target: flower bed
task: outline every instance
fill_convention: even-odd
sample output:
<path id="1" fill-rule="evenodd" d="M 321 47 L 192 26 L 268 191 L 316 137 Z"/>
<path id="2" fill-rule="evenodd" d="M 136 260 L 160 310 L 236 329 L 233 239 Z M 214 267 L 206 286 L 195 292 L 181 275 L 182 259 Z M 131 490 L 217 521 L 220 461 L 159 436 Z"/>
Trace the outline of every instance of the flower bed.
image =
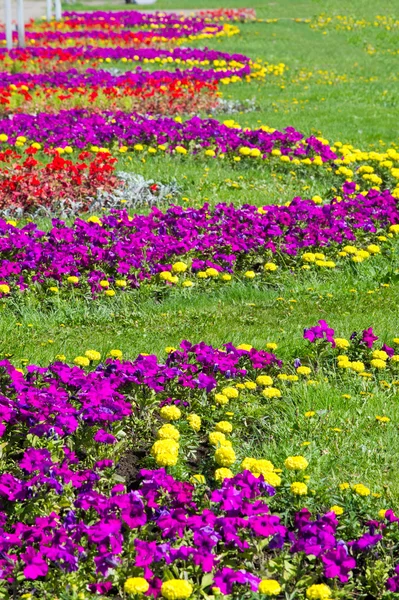
<path id="1" fill-rule="evenodd" d="M 93 216 L 86 222 L 78 218 L 70 228 L 60 221 L 53 221 L 53 227 L 47 234 L 32 223 L 19 229 L 14 222 L 0 221 L 2 259 L 0 269 L 3 295 L 36 284 L 50 284 L 50 290 L 58 294 L 62 286 L 68 295 L 72 288 L 90 289 L 94 296 L 103 293 L 110 296 L 149 283 L 168 287 L 177 284 L 187 287 L 193 287 L 192 278 L 216 280 L 221 283 L 230 281 L 233 273 L 268 283 L 279 268 L 331 269 L 349 260 L 359 263 L 372 256 L 378 257 L 389 242 L 387 228 L 391 237 L 399 231 L 399 215 L 396 201 L 388 192 L 381 194 L 372 190 L 367 196 L 360 195 L 323 206 L 316 205 L 311 201 L 297 198 L 288 206 L 269 206 L 259 209 L 253 206 L 236 207 L 218 204 L 213 210 L 206 206 L 200 209 L 184 209 L 174 205 L 164 213 L 155 208 L 148 216 L 138 215 L 132 217 L 126 212 L 116 212 L 101 219 Z"/>
<path id="2" fill-rule="evenodd" d="M 73 359 L 76 366 L 66 365 L 63 357 L 48 367 L 27 366 L 25 373 L 3 360 L 0 364 L 2 388 L 7 391 L 0 402 L 3 470 L 0 476 L 0 495 L 4 503 L 1 518 L 3 541 L 0 576 L 2 593 L 9 594 L 17 581 L 20 593 L 55 594 L 73 580 L 76 592 L 96 592 L 110 598 L 118 594 L 174 598 L 232 595 L 235 599 L 295 594 L 311 599 L 336 597 L 356 598 L 373 582 L 377 594 L 398 590 L 398 518 L 390 508 L 381 508 L 380 495 L 359 481 L 330 488 L 325 482 L 309 489 L 313 461 L 301 455 L 288 455 L 278 469 L 268 458 L 244 456 L 240 441 L 246 427 L 239 418 L 245 404 L 267 413 L 269 406 L 283 404 L 294 392 L 323 381 L 326 375 L 339 387 L 343 376 L 331 376 L 330 360 L 344 361 L 343 378 L 350 371 L 361 380 L 377 380 L 384 361 L 384 378 L 397 379 L 399 354 L 385 344 L 381 348 L 371 328 L 348 339 L 335 337 L 334 330 L 322 321 L 303 335 L 311 344 L 301 365 L 285 365 L 273 354 L 276 344 L 265 350 L 227 344 L 221 349 L 184 341 L 178 349 L 168 348 L 168 358 L 163 364 L 153 355 L 140 355 L 133 362 L 124 360 L 120 351 L 112 348 L 106 361 L 95 349 Z M 378 417 L 379 427 L 387 427 L 389 417 Z M 311 410 L 303 418 L 318 418 Z"/>

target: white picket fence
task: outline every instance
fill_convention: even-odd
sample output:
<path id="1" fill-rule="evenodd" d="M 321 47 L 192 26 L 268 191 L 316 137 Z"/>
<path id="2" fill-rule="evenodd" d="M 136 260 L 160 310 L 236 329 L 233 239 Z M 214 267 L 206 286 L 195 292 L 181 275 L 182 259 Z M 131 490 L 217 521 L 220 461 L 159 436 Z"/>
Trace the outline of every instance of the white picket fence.
<path id="1" fill-rule="evenodd" d="M 9 51 L 13 48 L 13 38 L 12 34 L 13 30 L 12 19 L 12 7 L 11 0 L 4 0 L 4 17 L 6 36 L 6 46 Z M 17 22 L 18 40 L 17 47 L 25 47 L 25 30 L 24 7 L 24 0 L 16 0 L 17 4 Z M 62 11 L 61 0 L 46 0 L 46 15 L 47 21 L 51 21 L 53 17 L 57 20 L 62 19 Z"/>

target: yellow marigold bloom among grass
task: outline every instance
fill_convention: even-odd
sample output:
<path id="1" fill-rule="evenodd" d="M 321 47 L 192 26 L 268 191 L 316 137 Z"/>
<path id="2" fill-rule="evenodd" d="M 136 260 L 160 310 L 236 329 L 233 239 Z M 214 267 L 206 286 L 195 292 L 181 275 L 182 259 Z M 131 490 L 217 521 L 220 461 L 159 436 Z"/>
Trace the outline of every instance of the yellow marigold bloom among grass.
<path id="1" fill-rule="evenodd" d="M 273 379 L 269 376 L 265 375 L 261 375 L 256 378 L 256 383 L 261 386 L 272 386 L 273 384 Z"/>
<path id="2" fill-rule="evenodd" d="M 184 273 L 187 269 L 188 268 L 187 264 L 181 261 L 178 261 L 172 265 L 172 271 L 175 273 Z"/>
<path id="3" fill-rule="evenodd" d="M 297 470 L 295 471 L 305 470 L 309 464 L 306 458 L 302 456 L 288 456 L 284 463 L 285 467 L 289 470 Z"/>
<path id="4" fill-rule="evenodd" d="M 206 482 L 204 475 L 200 474 L 196 474 L 192 476 L 190 480 L 192 484 L 205 484 Z"/>
<path id="5" fill-rule="evenodd" d="M 307 495 L 308 490 L 307 485 L 301 482 L 293 482 L 290 487 L 290 491 L 295 495 L 300 495 L 298 496 Z"/>
<path id="6" fill-rule="evenodd" d="M 142 577 L 133 577 L 129 578 L 125 581 L 124 588 L 125 593 L 129 595 L 133 595 L 142 594 L 148 591 L 149 587 L 147 580 Z"/>
<path id="7" fill-rule="evenodd" d="M 200 430 L 201 426 L 201 417 L 194 413 L 192 413 L 187 416 L 187 420 L 191 428 L 196 432 Z"/>
<path id="8" fill-rule="evenodd" d="M 353 491 L 360 496 L 365 497 L 370 495 L 370 489 L 365 486 L 362 484 L 356 484 L 352 486 Z"/>
<path id="9" fill-rule="evenodd" d="M 331 591 L 330 587 L 325 584 L 314 584 L 307 589 L 306 594 L 306 598 L 309 600 L 328 600 L 331 596 Z"/>
<path id="10" fill-rule="evenodd" d="M 278 595 L 281 591 L 281 587 L 277 580 L 270 579 L 264 579 L 259 583 L 258 592 L 261 594 L 268 596 L 274 596 Z"/>
<path id="11" fill-rule="evenodd" d="M 89 366 L 90 362 L 89 358 L 88 358 L 85 356 L 76 356 L 73 362 L 78 366 L 85 367 Z"/>
<path id="12" fill-rule="evenodd" d="M 101 353 L 97 351 L 93 350 L 88 350 L 86 351 L 85 352 L 85 356 L 91 361 L 97 361 L 101 359 Z"/>
<path id="13" fill-rule="evenodd" d="M 334 340 L 337 348 L 340 349 L 345 349 L 349 348 L 350 344 L 350 342 L 344 338 L 335 338 Z"/>
<path id="14" fill-rule="evenodd" d="M 379 369 L 385 369 L 387 365 L 385 361 L 377 358 L 376 359 L 372 359 L 370 363 L 372 367 Z"/>
<path id="15" fill-rule="evenodd" d="M 330 508 L 330 511 L 335 513 L 338 516 L 342 515 L 344 513 L 344 509 L 341 506 L 335 505 Z"/>
<path id="16" fill-rule="evenodd" d="M 238 390 L 233 387 L 226 387 L 224 388 L 223 388 L 221 393 L 229 399 L 234 399 L 239 397 L 239 393 Z"/>
<path id="17" fill-rule="evenodd" d="M 278 388 L 272 387 L 268 387 L 263 390 L 262 395 L 266 398 L 270 399 L 272 398 L 281 397 L 281 392 Z"/>
<path id="18" fill-rule="evenodd" d="M 232 432 L 233 428 L 231 423 L 227 421 L 221 421 L 217 423 L 216 423 L 215 427 L 216 431 L 218 431 L 224 433 L 224 434 Z"/>
<path id="19" fill-rule="evenodd" d="M 266 472 L 259 473 L 255 472 L 253 473 L 255 476 L 262 475 L 266 484 L 273 486 L 271 487 L 279 487 L 281 484 L 281 478 L 278 474 L 274 472 L 270 472 L 266 471 Z"/>
<path id="20" fill-rule="evenodd" d="M 157 438 L 160 439 L 174 439 L 172 440 L 178 441 L 180 437 L 180 433 L 179 432 L 173 425 L 169 424 L 165 424 L 158 430 L 157 434 Z"/>
<path id="21" fill-rule="evenodd" d="M 121 350 L 117 349 L 111 349 L 109 353 L 109 356 L 113 357 L 111 358 L 119 359 L 121 358 L 123 354 Z"/>
<path id="22" fill-rule="evenodd" d="M 311 370 L 309 367 L 305 366 L 299 366 L 296 370 L 298 374 L 308 376 L 306 375 L 310 375 L 311 371 Z"/>
<path id="23" fill-rule="evenodd" d="M 168 421 L 172 421 L 177 420 L 181 418 L 181 413 L 180 409 L 176 406 L 173 405 L 169 406 L 165 406 L 161 408 L 160 413 L 161 418 Z"/>
<path id="24" fill-rule="evenodd" d="M 217 464 L 224 467 L 228 467 L 232 465 L 236 460 L 236 456 L 234 451 L 231 447 L 223 446 L 216 450 L 215 455 L 215 460 Z"/>
<path id="25" fill-rule="evenodd" d="M 184 600 L 190 597 L 193 591 L 193 587 L 188 581 L 184 580 L 177 579 L 173 579 L 162 583 L 161 589 L 161 593 L 163 597 L 167 600 Z"/>
<path id="26" fill-rule="evenodd" d="M 222 394 L 218 393 L 220 394 L 215 394 L 215 402 L 220 405 L 224 405 L 228 404 L 229 400 L 228 397 L 223 394 Z"/>
<path id="27" fill-rule="evenodd" d="M 233 472 L 229 469 L 224 467 L 222 467 L 215 470 L 215 474 L 214 474 L 216 482 L 217 481 L 224 481 L 224 479 L 229 479 L 233 477 L 235 477 L 234 476 Z"/>
<path id="28" fill-rule="evenodd" d="M 226 438 L 225 434 L 219 431 L 213 431 L 215 432 L 210 432 L 208 437 L 210 444 L 214 445 L 215 446 L 223 445 L 223 443 L 227 441 Z"/>

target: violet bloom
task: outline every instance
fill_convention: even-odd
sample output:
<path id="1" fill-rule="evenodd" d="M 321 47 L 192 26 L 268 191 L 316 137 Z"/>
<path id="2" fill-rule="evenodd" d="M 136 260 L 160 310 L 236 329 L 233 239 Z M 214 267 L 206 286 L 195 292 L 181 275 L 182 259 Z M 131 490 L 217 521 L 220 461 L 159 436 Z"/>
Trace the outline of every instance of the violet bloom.
<path id="1" fill-rule="evenodd" d="M 395 571 L 396 575 L 395 576 L 388 579 L 386 585 L 387 590 L 388 590 L 394 593 L 399 593 L 399 565 L 395 566 Z"/>
<path id="2" fill-rule="evenodd" d="M 342 582 L 348 581 L 348 575 L 350 571 L 356 567 L 356 562 L 354 558 L 349 555 L 345 545 L 341 544 L 335 550 L 331 550 L 321 557 L 324 567 L 324 575 L 328 578 L 338 578 Z"/>
<path id="3" fill-rule="evenodd" d="M 93 437 L 94 441 L 95 441 L 99 443 L 109 444 L 113 444 L 117 441 L 115 437 L 111 434 L 107 433 L 105 430 L 101 429 L 97 431 Z"/>
<path id="4" fill-rule="evenodd" d="M 25 553 L 21 554 L 21 560 L 25 563 L 24 574 L 26 578 L 34 580 L 41 576 L 45 576 L 48 571 L 48 567 L 47 563 L 43 560 L 42 555 L 31 547 L 28 547 Z"/>
<path id="5" fill-rule="evenodd" d="M 326 321 L 322 320 L 318 320 L 318 325 L 304 330 L 303 338 L 309 340 L 312 344 L 318 339 L 324 339 L 331 344 L 333 348 L 335 347 L 334 334 L 334 329 L 330 328 Z"/>
<path id="6" fill-rule="evenodd" d="M 254 592 L 258 590 L 261 579 L 244 570 L 234 571 L 235 570 L 224 566 L 224 568 L 215 574 L 213 586 L 219 588 L 222 595 L 227 595 L 232 593 L 235 584 L 244 585 L 249 584 L 250 588 Z"/>
<path id="7" fill-rule="evenodd" d="M 373 344 L 377 339 L 378 341 L 378 336 L 374 335 L 372 327 L 367 328 L 369 329 L 364 330 L 363 329 L 361 342 L 365 344 L 368 348 L 372 348 Z"/>

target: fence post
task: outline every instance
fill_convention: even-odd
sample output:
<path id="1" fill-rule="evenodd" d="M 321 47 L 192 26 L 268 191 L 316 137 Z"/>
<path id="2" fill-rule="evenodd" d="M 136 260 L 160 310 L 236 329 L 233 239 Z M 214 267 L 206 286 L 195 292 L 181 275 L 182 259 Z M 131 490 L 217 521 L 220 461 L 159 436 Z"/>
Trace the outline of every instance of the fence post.
<path id="1" fill-rule="evenodd" d="M 18 38 L 18 46 L 22 48 L 26 47 L 25 46 L 25 30 L 24 15 L 24 11 L 23 0 L 17 0 L 17 16 Z"/>
<path id="2" fill-rule="evenodd" d="M 57 21 L 61 20 L 62 19 L 62 15 L 61 0 L 55 0 L 55 17 Z"/>
<path id="3" fill-rule="evenodd" d="M 47 20 L 48 22 L 52 20 L 52 16 L 53 12 L 52 7 L 52 0 L 46 0 L 46 14 Z"/>
<path id="4" fill-rule="evenodd" d="M 12 30 L 11 7 L 11 0 L 4 0 L 4 14 L 5 22 L 6 36 L 6 40 L 7 50 L 11 50 L 13 46 L 12 35 Z"/>

